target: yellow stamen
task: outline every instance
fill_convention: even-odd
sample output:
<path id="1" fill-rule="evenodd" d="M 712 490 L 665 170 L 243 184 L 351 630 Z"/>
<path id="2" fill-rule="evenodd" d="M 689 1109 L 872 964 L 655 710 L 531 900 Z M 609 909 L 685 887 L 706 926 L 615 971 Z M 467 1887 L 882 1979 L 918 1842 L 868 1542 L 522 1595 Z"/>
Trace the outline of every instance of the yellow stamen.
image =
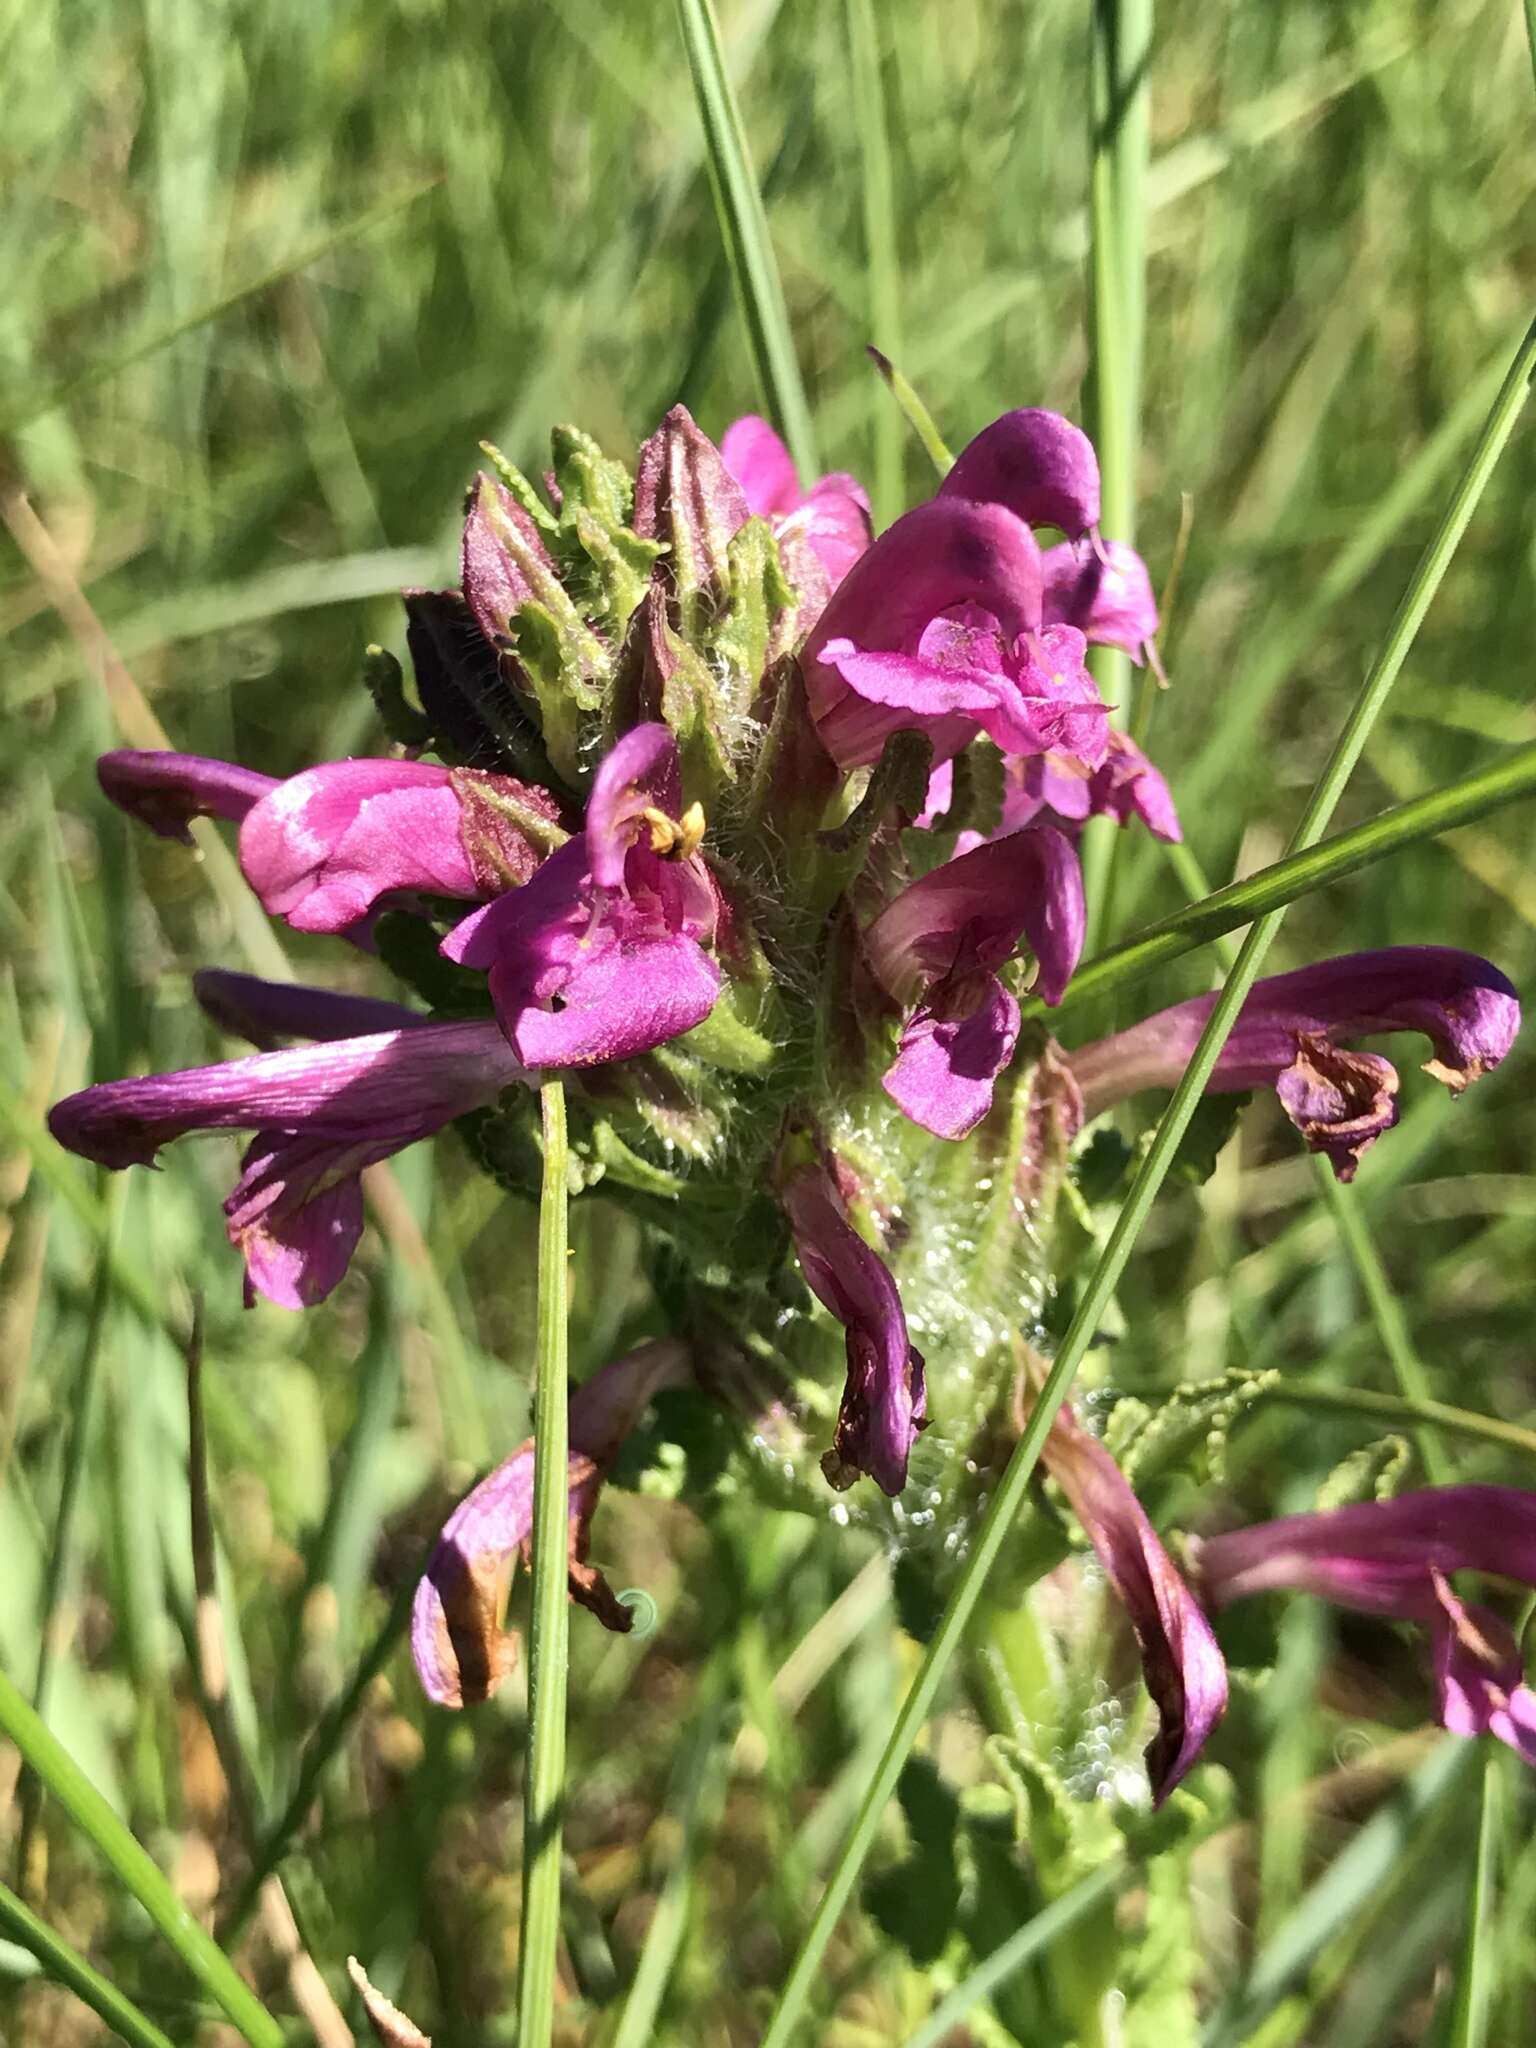
<path id="1" fill-rule="evenodd" d="M 705 814 L 700 803 L 694 802 L 684 812 L 680 820 L 675 820 L 657 807 L 647 806 L 640 815 L 650 829 L 650 846 L 652 851 L 664 857 L 687 858 L 697 851 L 706 830 Z"/>

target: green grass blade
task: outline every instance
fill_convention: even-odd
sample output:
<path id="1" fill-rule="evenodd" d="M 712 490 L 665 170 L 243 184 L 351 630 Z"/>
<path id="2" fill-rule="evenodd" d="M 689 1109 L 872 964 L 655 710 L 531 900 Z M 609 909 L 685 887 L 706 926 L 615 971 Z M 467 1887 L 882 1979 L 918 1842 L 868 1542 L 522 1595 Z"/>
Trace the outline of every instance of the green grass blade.
<path id="1" fill-rule="evenodd" d="M 899 410 L 917 436 L 940 478 L 944 477 L 953 465 L 953 455 L 941 435 L 928 409 L 914 387 L 893 362 L 876 347 L 870 344 L 866 351 Z"/>
<path id="2" fill-rule="evenodd" d="M 1001 1548 L 1021 1508 L 1049 1428 L 1095 1335 L 1221 1051 L 1285 915 L 1281 906 L 1254 921 L 1099 1256 L 1040 1394 L 898 1714 L 768 2027 L 761 2048 L 787 2048 L 821 1968 L 822 1957 L 885 1815 L 885 1809 Z M 1519 350 L 1439 527 L 1415 570 L 1389 630 L 1292 837 L 1292 852 L 1317 844 L 1335 810 L 1527 396 L 1536 350 L 1536 325 Z"/>
<path id="3" fill-rule="evenodd" d="M 1322 1195 L 1357 1277 L 1382 1344 L 1393 1367 L 1405 1402 L 1419 1408 L 1432 1399 L 1429 1375 L 1416 1350 L 1404 1311 L 1391 1283 L 1354 1189 L 1341 1182 L 1321 1158 L 1313 1162 Z M 1416 1440 L 1427 1477 L 1433 1485 L 1447 1484 L 1454 1475 L 1440 1443 L 1428 1428 L 1417 1428 Z"/>
<path id="4" fill-rule="evenodd" d="M 711 0 L 678 0 L 678 16 L 706 144 L 706 158 L 722 236 L 733 276 L 764 408 L 782 433 L 805 484 L 817 473 L 814 435 L 762 199 L 750 159 L 740 115 L 723 58 L 719 28 Z"/>
<path id="5" fill-rule="evenodd" d="M 4 1673 L 0 1673 L 0 1730 L 13 1743 L 46 1788 L 135 1899 L 200 1986 L 214 2000 L 253 2048 L 283 2048 L 283 2031 L 174 1891 L 160 1870 Z"/>
<path id="6" fill-rule="evenodd" d="M 1485 2048 L 1489 2038 L 1489 2017 L 1494 1985 L 1496 1939 L 1495 1898 L 1497 1847 L 1501 1818 L 1501 1773 L 1504 1763 L 1503 1754 L 1491 1740 L 1482 1745 L 1478 1835 L 1472 1886 L 1467 1898 L 1465 1936 L 1451 2009 L 1446 2048 Z"/>
<path id="7" fill-rule="evenodd" d="M 902 356 L 902 313 L 893 170 L 881 68 L 881 34 L 873 0 L 846 0 L 852 107 L 861 160 L 869 341 L 886 359 Z M 899 418 L 888 406 L 875 411 L 872 510 L 877 531 L 890 523 L 902 509 L 904 452 Z"/>
<path id="8" fill-rule="evenodd" d="M 117 1988 L 5 1886 L 0 1883 L 0 1931 L 36 1957 L 46 1975 L 75 1994 L 130 2048 L 174 2048 L 167 2035 Z"/>
<path id="9" fill-rule="evenodd" d="M 1091 36 L 1091 151 L 1093 434 L 1100 465 L 1102 497 L 1101 528 L 1107 538 L 1134 545 L 1145 328 L 1146 183 L 1149 149 L 1152 0 L 1094 0 Z M 1081 840 L 1089 945 L 1104 931 L 1119 836 L 1110 820 L 1090 820 Z M 1132 718 L 1133 667 L 1125 651 L 1101 646 L 1091 651 L 1090 664 L 1117 725 L 1128 726 Z"/>
<path id="10" fill-rule="evenodd" d="M 1433 1399 L 1385 1394 L 1365 1389 L 1327 1386 L 1307 1381 L 1281 1377 L 1264 1390 L 1262 1398 L 1293 1406 L 1352 1415 L 1391 1428 L 1411 1427 L 1421 1433 L 1433 1430 L 1477 1442 L 1494 1444 L 1527 1460 L 1536 1460 L 1536 1432 L 1505 1420 L 1465 1410 Z"/>
<path id="11" fill-rule="evenodd" d="M 406 1577 L 372 1643 L 358 1662 L 351 1681 L 329 1707 L 305 1746 L 289 1799 L 253 1857 L 251 1869 L 221 1932 L 225 1940 L 233 1941 L 256 1904 L 262 1884 L 284 1860 L 316 1797 L 321 1779 L 363 1707 L 368 1694 L 407 1631 L 419 1574 Z"/>
<path id="12" fill-rule="evenodd" d="M 166 349 L 181 338 L 209 324 L 248 300 L 266 293 L 285 280 L 309 268 L 339 248 L 411 206 L 438 187 L 441 180 L 435 176 L 392 195 L 232 291 L 155 330 L 116 355 L 90 365 L 38 395 L 22 400 L 11 414 L 0 421 L 0 437 L 10 438 L 49 412 L 61 408 L 129 368 Z"/>
<path id="13" fill-rule="evenodd" d="M 1249 923 L 1254 916 L 1284 905 L 1385 858 L 1417 842 L 1464 825 L 1504 805 L 1536 794 L 1536 743 L 1517 749 L 1493 765 L 1407 802 L 1212 893 L 1085 963 L 1069 983 L 1061 1008 L 1084 1003 L 1143 979 L 1160 967 Z M 1023 1004 L 1025 1015 L 1050 1015 L 1037 998 Z"/>
<path id="14" fill-rule="evenodd" d="M 538 1245 L 538 1338 L 534 1425 L 535 1461 L 529 1684 L 529 1726 L 525 1789 L 522 1929 L 519 1956 L 519 2048 L 546 2048 L 553 2024 L 555 1975 L 560 1927 L 561 1850 L 566 1740 L 566 1701 L 569 1607 L 567 1583 L 569 1517 L 567 1351 L 568 1150 L 563 1082 L 554 1078 L 541 1086 L 544 1157 Z"/>
<path id="15" fill-rule="evenodd" d="M 975 1968 L 939 2002 L 922 2026 L 906 2040 L 905 2048 L 938 2048 L 984 1999 L 1112 1895 L 1128 1880 L 1128 1867 L 1118 1861 L 1091 1873 L 1030 1919 Z"/>
<path id="16" fill-rule="evenodd" d="M 647 1929 L 631 1988 L 610 2048 L 647 2048 L 656 2039 L 656 2024 L 666 1986 L 681 1946 L 687 1918 L 690 1891 L 696 1882 L 700 1833 L 710 1826 L 724 1788 L 722 1740 L 726 1715 L 726 1675 L 730 1667 L 729 1655 L 718 1656 L 704 1675 L 691 1738 L 685 1742 L 668 1806 L 676 1831 L 675 1845 L 654 1913 Z"/>
<path id="17" fill-rule="evenodd" d="M 1309 1968 L 1315 1958 L 1391 1876 L 1424 1820 L 1450 1799 L 1465 1778 L 1478 1753 L 1476 1746 L 1460 1738 L 1446 1736 L 1338 1855 L 1262 1950 L 1242 1991 L 1213 2015 L 1203 2038 L 1203 2048 L 1239 2048 Z"/>

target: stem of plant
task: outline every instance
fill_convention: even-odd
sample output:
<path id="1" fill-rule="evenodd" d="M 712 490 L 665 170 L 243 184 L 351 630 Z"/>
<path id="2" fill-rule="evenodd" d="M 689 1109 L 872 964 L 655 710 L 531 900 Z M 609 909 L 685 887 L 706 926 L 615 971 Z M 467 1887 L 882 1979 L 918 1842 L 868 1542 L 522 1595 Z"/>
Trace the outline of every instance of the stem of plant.
<path id="1" fill-rule="evenodd" d="M 904 1763 L 919 1735 L 990 1572 L 1024 1501 L 1047 1434 L 1090 1345 L 1224 1044 L 1284 917 L 1283 906 L 1261 916 L 1252 925 L 1092 1272 L 1061 1346 L 905 1698 L 772 2017 L 760 2048 L 787 2048 L 818 1976 L 826 1948 L 878 1832 Z M 1457 488 L 1404 594 L 1385 639 L 1291 839 L 1292 853 L 1314 845 L 1323 835 L 1524 404 L 1536 359 L 1536 330 L 1532 326 L 1517 353 Z"/>
<path id="2" fill-rule="evenodd" d="M 6 1887 L 0 1884 L 0 1933 L 34 1955 L 46 1976 L 75 1993 L 129 2048 L 174 2048 L 168 2036 L 130 2000 Z"/>
<path id="3" fill-rule="evenodd" d="M 534 1410 L 535 1457 L 528 1744 L 525 1779 L 523 1891 L 519 1975 L 519 2048 L 546 2048 L 551 2036 L 560 1920 L 560 1883 L 566 1735 L 569 1521 L 567 1347 L 567 1256 L 568 1152 L 563 1084 L 556 1078 L 542 1085 L 543 1172 L 538 1243 L 537 1373 Z"/>
<path id="4" fill-rule="evenodd" d="M 50 1794 L 139 1904 L 196 1981 L 219 2006 L 252 2048 L 285 2048 L 282 2029 L 172 1889 L 168 1880 L 6 1675 L 0 1671 L 0 1729 L 42 1781 Z"/>
<path id="5" fill-rule="evenodd" d="M 1101 466 L 1101 530 L 1112 540 L 1134 545 L 1145 316 L 1145 186 L 1149 147 L 1152 0 L 1094 0 L 1091 37 L 1091 181 L 1094 438 Z M 1081 838 L 1089 945 L 1097 942 L 1107 927 L 1118 833 L 1110 820 L 1090 820 Z M 1131 723 L 1132 664 L 1122 649 L 1095 648 L 1090 666 L 1119 726 Z"/>
<path id="6" fill-rule="evenodd" d="M 780 428 L 803 480 L 816 474 L 814 434 L 761 195 L 723 53 L 720 31 L 712 0 L 677 0 L 678 16 L 706 145 L 706 160 L 722 236 L 765 409 Z"/>

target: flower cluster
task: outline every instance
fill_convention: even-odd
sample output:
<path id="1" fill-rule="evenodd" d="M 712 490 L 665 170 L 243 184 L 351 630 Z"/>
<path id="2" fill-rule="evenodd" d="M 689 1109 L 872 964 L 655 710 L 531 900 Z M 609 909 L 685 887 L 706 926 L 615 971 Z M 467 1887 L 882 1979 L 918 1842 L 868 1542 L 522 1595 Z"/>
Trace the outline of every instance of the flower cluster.
<path id="1" fill-rule="evenodd" d="M 582 1178 L 633 1210 L 668 1267 L 680 1328 L 582 1387 L 572 1406 L 572 1590 L 614 1627 L 629 1619 L 584 1559 L 592 1505 L 621 1436 L 661 1385 L 759 1390 L 754 1426 L 820 1413 L 818 1302 L 842 1332 L 847 1374 L 821 1467 L 832 1484 L 900 1495 L 944 1365 L 929 1378 L 908 1322 L 924 1243 L 923 1200 L 964 1140 L 1000 1164 L 998 1232 L 1015 1232 L 1082 1121 L 1183 1071 L 1209 1007 L 1188 1002 L 1069 1055 L 1022 1024 L 1022 993 L 1059 1006 L 1078 963 L 1086 926 L 1077 834 L 1094 815 L 1179 838 L 1167 783 L 1113 722 L 1086 661 L 1095 643 L 1146 657 L 1159 625 L 1147 570 L 1135 552 L 1099 535 L 1098 464 L 1081 430 L 1044 410 L 1009 412 L 965 447 L 933 496 L 874 537 L 863 491 L 840 474 L 802 488 L 782 443 L 761 419 L 738 420 L 717 449 L 678 406 L 643 445 L 632 474 L 573 429 L 559 430 L 543 492 L 498 457 L 468 496 L 459 588 L 406 594 L 414 705 L 397 664 L 375 654 L 370 679 L 398 753 L 307 767 L 285 780 L 178 753 L 115 752 L 99 764 L 105 794 L 155 832 L 180 838 L 199 815 L 237 824 L 242 872 L 272 916 L 379 953 L 426 1007 L 400 1006 L 209 971 L 195 985 L 209 1014 L 260 1049 L 219 1066 L 86 1088 L 52 1112 L 60 1142 L 111 1167 L 151 1161 L 166 1140 L 209 1127 L 253 1133 L 226 1213 L 251 1294 L 301 1308 L 334 1290 L 363 1229 L 365 1170 L 446 1123 L 463 1122 L 481 1162 L 509 1187 L 529 1187 L 538 1156 L 531 1083 L 565 1075 Z M 1409 948 L 1326 963 L 1258 985 L 1216 1070 L 1215 1088 L 1272 1086 L 1302 1137 L 1344 1176 L 1396 1116 L 1396 1073 L 1356 1037 L 1412 1029 L 1431 1040 L 1431 1070 L 1457 1090 L 1501 1059 L 1519 1022 L 1513 990 L 1487 962 L 1441 948 Z M 1225 1698 L 1215 1638 L 1102 1449 L 1066 1419 L 1048 1454 L 1140 1632 L 1164 1725 L 1153 1768 L 1161 1790 L 1186 1770 Z M 526 1446 L 471 1494 L 448 1524 L 417 1599 L 415 1647 L 428 1692 L 451 1705 L 491 1693 L 511 1654 L 498 1619 L 506 1575 L 527 1533 L 531 1466 Z M 1003 1356 L 1018 1314 L 1005 1302 L 989 1328 Z M 791 1252 L 809 1292 L 785 1295 Z"/>

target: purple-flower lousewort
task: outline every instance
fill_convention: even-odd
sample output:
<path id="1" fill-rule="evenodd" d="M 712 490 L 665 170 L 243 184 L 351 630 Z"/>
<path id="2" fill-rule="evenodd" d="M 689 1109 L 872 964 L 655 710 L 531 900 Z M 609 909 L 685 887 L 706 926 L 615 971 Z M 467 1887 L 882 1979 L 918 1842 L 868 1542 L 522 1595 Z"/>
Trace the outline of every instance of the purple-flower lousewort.
<path id="1" fill-rule="evenodd" d="M 108 1167 L 150 1162 L 167 1139 L 214 1127 L 252 1133 L 226 1212 L 251 1295 L 302 1308 L 338 1286 L 364 1225 L 364 1170 L 452 1121 L 504 1187 L 538 1188 L 537 1078 L 564 1076 L 579 1177 L 638 1218 L 673 1330 L 601 1371 L 572 1397 L 572 1591 L 615 1628 L 630 1618 L 585 1558 L 593 1504 L 625 1434 L 664 1387 L 711 1395 L 745 1418 L 750 1465 L 785 1498 L 854 1487 L 838 1515 L 934 1531 L 934 1570 L 962 1555 L 1050 1288 L 1044 1226 L 1084 1119 L 1183 1071 L 1210 1005 L 1187 1002 L 1068 1055 L 1021 1013 L 1021 994 L 1059 1005 L 1078 963 L 1086 922 L 1077 837 L 1090 816 L 1180 837 L 1168 784 L 1111 720 L 1085 658 L 1094 643 L 1146 658 L 1159 624 L 1146 568 L 1132 549 L 1100 537 L 1098 463 L 1081 430 L 1043 410 L 1010 412 L 964 448 L 935 494 L 874 538 L 863 490 L 840 474 L 803 489 L 782 443 L 761 419 L 736 421 L 718 449 L 679 406 L 641 448 L 634 476 L 574 429 L 558 430 L 543 491 L 498 457 L 469 494 L 458 588 L 405 596 L 416 704 L 396 663 L 374 650 L 369 680 L 397 753 L 305 767 L 285 780 L 178 753 L 116 752 L 99 764 L 105 794 L 157 833 L 182 839 L 200 815 L 237 825 L 242 872 L 271 915 L 375 953 L 409 985 L 409 1006 L 204 972 L 195 989 L 212 1017 L 262 1049 L 215 1067 L 90 1087 L 53 1110 L 56 1138 Z M 1354 1038 L 1410 1030 L 1430 1039 L 1433 1072 L 1457 1090 L 1500 1061 L 1519 1022 L 1513 990 L 1484 960 L 1431 946 L 1333 960 L 1258 984 L 1217 1067 L 1214 1088 L 1272 1086 L 1302 1137 L 1344 1176 L 1396 1116 L 1396 1072 Z M 1065 1415 L 1046 1455 L 1137 1631 L 1162 1724 L 1150 1761 L 1159 1794 L 1182 1776 L 1225 1703 L 1225 1673 L 1209 1625 L 1102 1446 Z M 529 1531 L 531 1458 L 526 1445 L 467 1498 L 445 1530 L 417 1599 L 414 1649 L 431 1697 L 457 1706 L 492 1693 L 511 1660 L 500 1618 L 506 1580 Z"/>

